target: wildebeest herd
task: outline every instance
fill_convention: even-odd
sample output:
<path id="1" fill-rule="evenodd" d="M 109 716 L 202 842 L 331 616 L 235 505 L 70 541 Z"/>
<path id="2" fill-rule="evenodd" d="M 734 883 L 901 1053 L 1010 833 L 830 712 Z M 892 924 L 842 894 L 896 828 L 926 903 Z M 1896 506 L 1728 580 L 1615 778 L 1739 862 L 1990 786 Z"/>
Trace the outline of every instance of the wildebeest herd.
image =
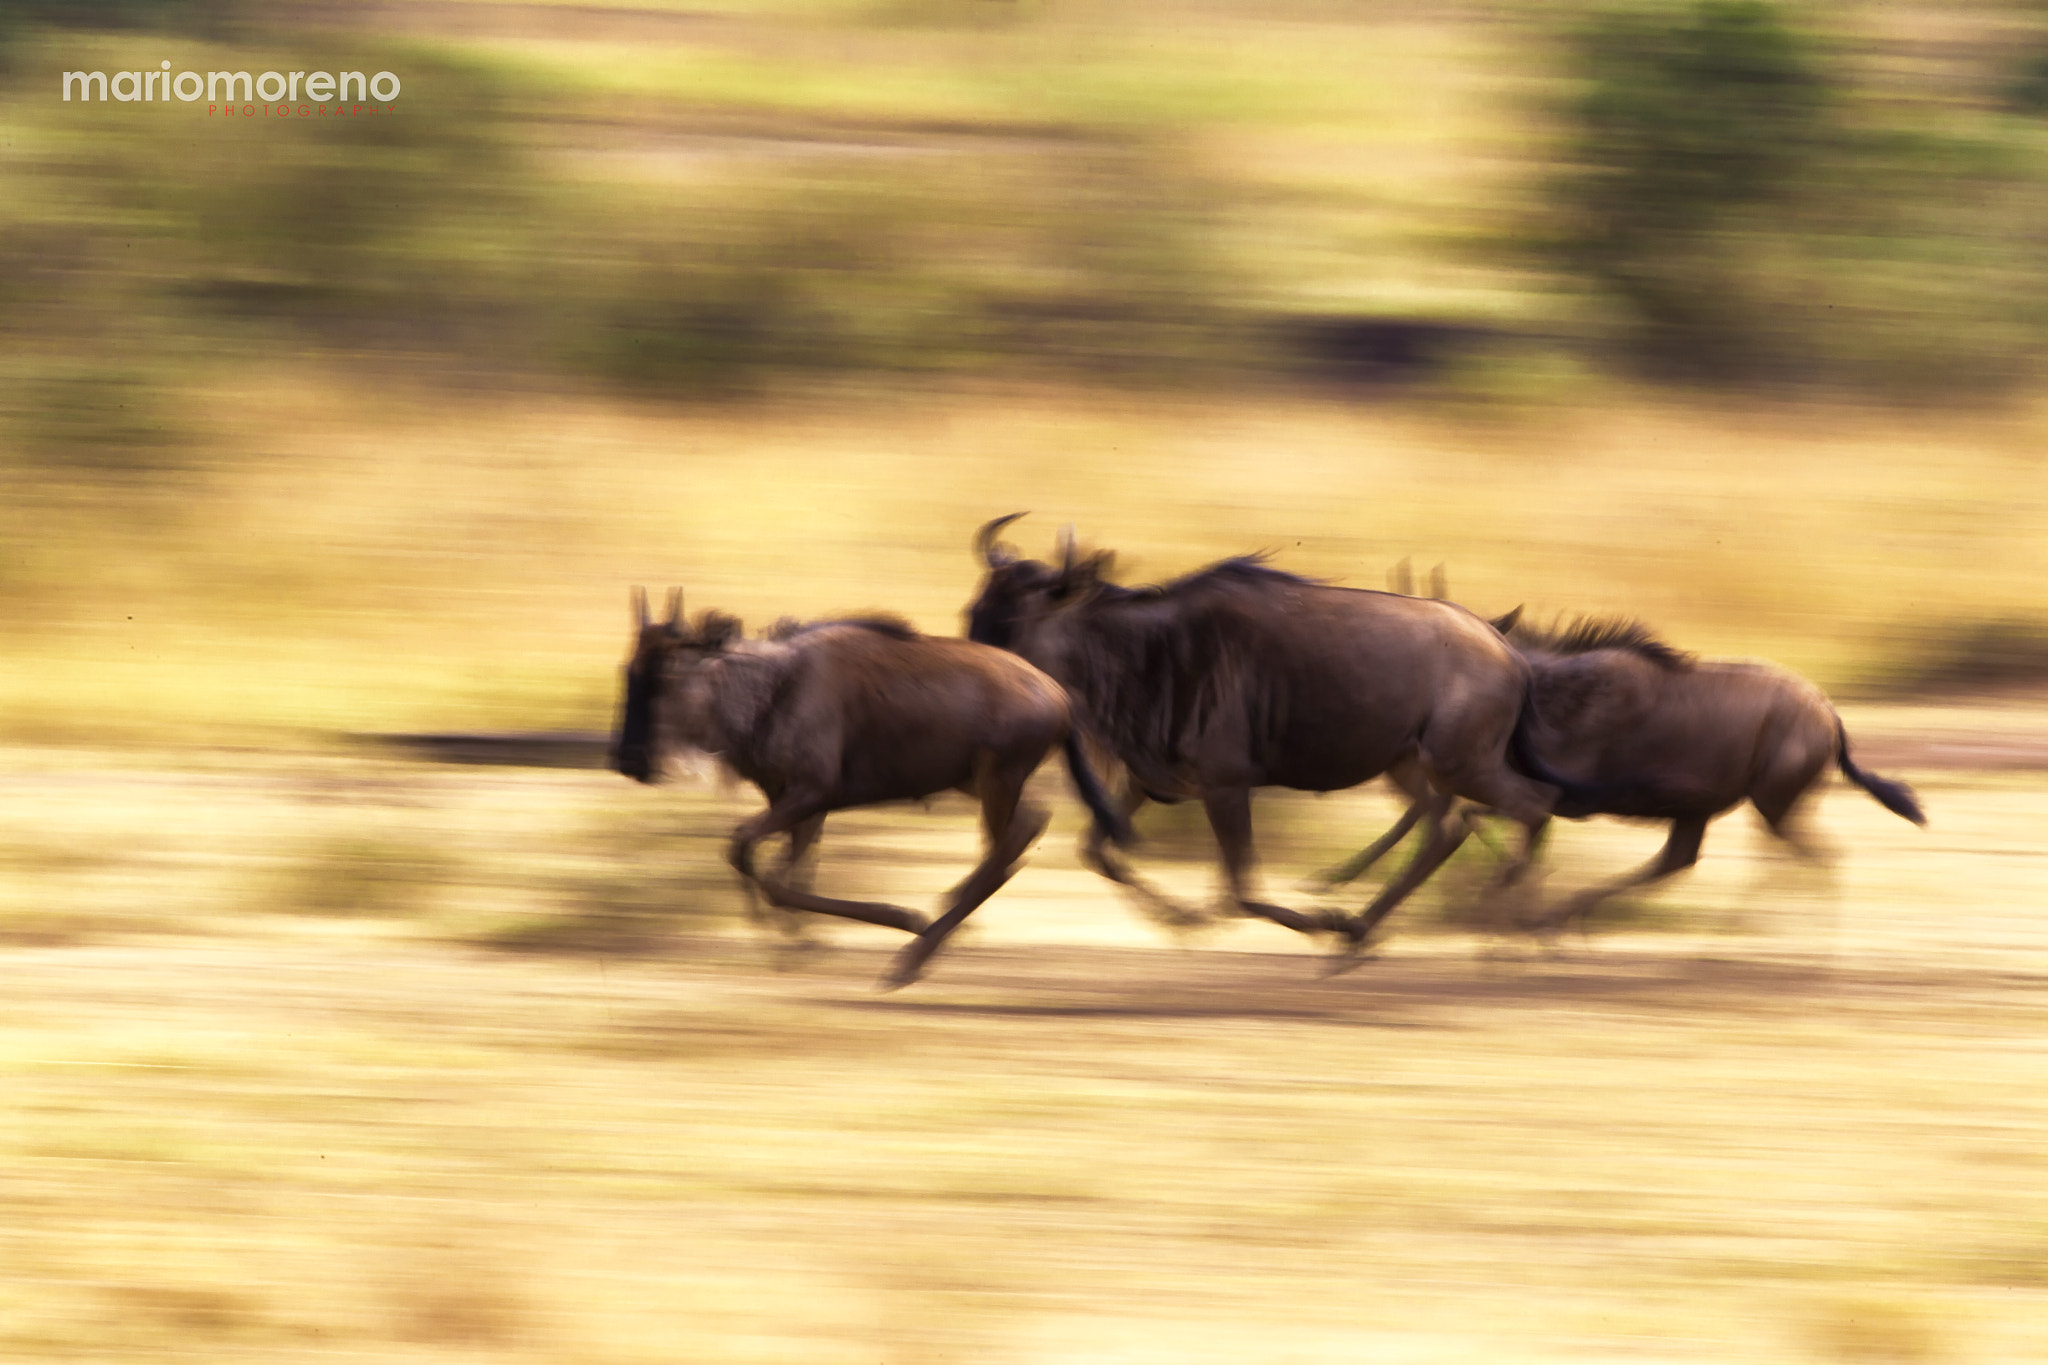
<path id="1" fill-rule="evenodd" d="M 968 639 L 933 638 L 888 615 L 781 624 L 755 639 L 717 610 L 685 620 L 679 591 L 655 621 L 640 590 L 613 767 L 640 782 L 657 783 L 682 750 L 708 751 L 763 791 L 769 806 L 734 830 L 728 858 L 750 894 L 783 911 L 815 911 L 897 928 L 913 936 L 883 980 L 891 988 L 914 981 L 943 940 L 1012 876 L 1049 815 L 1023 798 L 1026 781 L 1057 746 L 1092 817 L 1083 857 L 1169 923 L 1200 920 L 1134 874 L 1120 851 L 1134 843 L 1129 818 L 1146 802 L 1200 801 L 1216 838 L 1230 899 L 1239 912 L 1337 940 L 1341 962 L 1357 957 L 1387 916 L 1457 849 L 1483 814 L 1509 818 L 1524 832 L 1488 894 L 1505 895 L 1525 874 L 1551 818 L 1611 815 L 1670 821 L 1665 848 L 1641 871 L 1518 918 L 1539 933 L 1585 916 L 1603 899 L 1693 866 L 1709 820 L 1747 801 L 1793 848 L 1811 854 L 1797 817 L 1830 763 L 1891 811 L 1919 825 L 1925 819 L 1910 789 L 1857 767 L 1835 710 L 1811 683 L 1764 663 L 1699 661 L 1633 623 L 1592 621 L 1545 633 L 1508 616 L 1491 622 L 1442 599 L 1340 587 L 1281 572 L 1254 555 L 1225 560 L 1165 584 L 1132 588 L 1112 582 L 1109 553 L 1084 554 L 1065 536 L 1055 563 L 1025 559 L 998 538 L 1017 513 L 983 525 L 973 542 L 987 574 L 967 613 Z M 1400 823 L 1323 881 L 1345 883 L 1420 825 L 1422 848 L 1358 914 L 1306 913 L 1253 898 L 1252 790 L 1267 785 L 1324 793 L 1385 775 L 1411 798 Z M 986 852 L 935 921 L 894 905 L 829 898 L 809 889 L 808 859 L 831 811 L 955 790 L 980 801 Z M 772 872 L 756 866 L 759 843 L 786 834 L 787 854 Z M 1112 798 L 1095 769 L 1105 759 L 1122 771 L 1122 795 Z"/>

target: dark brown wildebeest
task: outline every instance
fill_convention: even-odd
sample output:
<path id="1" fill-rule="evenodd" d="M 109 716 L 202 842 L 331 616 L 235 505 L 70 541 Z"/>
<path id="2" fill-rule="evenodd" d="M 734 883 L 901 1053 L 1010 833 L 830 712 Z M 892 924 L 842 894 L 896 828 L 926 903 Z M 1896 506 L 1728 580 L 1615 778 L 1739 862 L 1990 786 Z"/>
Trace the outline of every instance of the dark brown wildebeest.
<path id="1" fill-rule="evenodd" d="M 643 783 L 657 783 L 677 750 L 694 747 L 715 754 L 764 793 L 770 806 L 735 829 L 728 859 L 744 880 L 779 908 L 820 912 L 896 928 L 915 935 L 883 980 L 891 988 L 916 980 L 928 958 L 973 910 L 1007 882 L 1047 821 L 1047 812 L 1021 800 L 1024 785 L 1051 749 L 1064 743 L 1077 785 L 1111 839 L 1123 830 L 1073 737 L 1068 699 L 1054 681 L 1012 654 L 963 640 L 925 637 L 900 619 L 876 617 L 779 626 L 767 640 L 743 640 L 738 620 L 713 611 L 684 624 L 679 591 L 671 593 L 666 620 L 650 622 L 643 592 L 634 590 L 635 646 L 625 672 L 623 713 L 613 758 L 614 769 Z M 952 789 L 979 799 L 987 845 L 983 860 L 950 895 L 947 911 L 935 921 L 894 905 L 827 898 L 789 884 L 832 811 L 876 803 L 924 798 Z M 789 855 L 778 873 L 763 875 L 754 868 L 757 843 L 782 832 L 789 835 Z"/>
<path id="2" fill-rule="evenodd" d="M 1665 644 L 1637 622 L 1583 619 L 1566 628 L 1547 631 L 1503 620 L 1512 643 L 1531 665 L 1535 719 L 1523 732 L 1528 749 L 1551 771 L 1572 776 L 1588 786 L 1561 799 L 1553 813 L 1568 818 L 1608 815 L 1670 821 L 1667 843 L 1652 862 L 1624 877 L 1580 891 L 1538 922 L 1549 929 L 1585 918 L 1601 902 L 1621 892 L 1663 880 L 1696 864 L 1708 822 L 1747 801 L 1754 806 L 1771 832 L 1810 860 L 1824 856 L 1800 828 L 1799 817 L 1830 763 L 1887 809 L 1918 825 L 1925 816 L 1907 785 L 1869 773 L 1853 762 L 1844 725 L 1822 691 L 1804 679 L 1765 662 L 1700 660 Z M 1325 877 L 1334 886 L 1357 876 L 1426 813 L 1427 792 L 1408 782 L 1416 806 L 1380 841 Z"/>
<path id="3" fill-rule="evenodd" d="M 1058 565 L 1023 559 L 996 541 L 1008 516 L 982 526 L 974 542 L 988 574 L 968 612 L 969 638 L 1014 650 L 1055 678 L 1070 693 L 1077 723 L 1125 765 L 1131 777 L 1130 810 L 1145 800 L 1201 799 L 1220 849 L 1229 892 L 1238 908 L 1303 932 L 1339 928 L 1354 948 L 1457 847 L 1465 828 L 1445 819 L 1455 797 L 1473 800 L 1519 820 L 1534 839 L 1558 794 L 1538 762 L 1519 772 L 1507 756 L 1528 696 L 1529 666 L 1486 621 L 1451 603 L 1317 583 L 1269 568 L 1255 556 L 1225 560 L 1170 583 L 1133 590 L 1107 581 L 1108 554 L 1079 556 L 1069 540 Z M 1250 792 L 1263 785 L 1323 792 L 1355 786 L 1410 763 L 1431 792 L 1426 849 L 1355 918 L 1311 916 L 1253 899 Z M 1157 900 L 1095 837 L 1086 854 L 1101 873 Z"/>

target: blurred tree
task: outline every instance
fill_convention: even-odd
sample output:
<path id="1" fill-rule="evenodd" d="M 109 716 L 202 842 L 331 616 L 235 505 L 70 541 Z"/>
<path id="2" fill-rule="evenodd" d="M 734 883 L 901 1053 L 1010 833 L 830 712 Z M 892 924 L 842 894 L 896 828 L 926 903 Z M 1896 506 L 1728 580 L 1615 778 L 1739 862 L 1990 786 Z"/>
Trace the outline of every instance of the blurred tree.
<path id="1" fill-rule="evenodd" d="M 0 0 L 0 72 L 9 66 L 9 50 L 14 40 L 27 30 L 38 27 L 78 29 L 162 29 L 202 33 L 214 33 L 231 20 L 239 0 Z"/>
<path id="2" fill-rule="evenodd" d="M 2030 114 L 2048 114 L 2048 49 L 2032 53 L 2026 58 L 2006 92 L 2007 101 L 2018 111 Z"/>
<path id="3" fill-rule="evenodd" d="M 560 329 L 585 367 L 633 386 L 682 391 L 748 389 L 784 375 L 836 370 L 958 370 L 1019 364 L 1135 379 L 1183 374 L 1229 355 L 1228 298 L 1240 292 L 1215 248 L 1201 181 L 1164 148 L 1100 145 L 981 159 L 972 178 L 919 165 L 863 166 L 858 176 L 821 164 L 802 165 L 749 186 L 717 186 L 705 209 L 652 220 L 610 214 L 569 251 L 548 295 L 586 300 L 584 321 L 566 320 Z"/>
<path id="4" fill-rule="evenodd" d="M 1569 110 L 1568 170 L 1553 183 L 1554 204 L 1564 220 L 1556 245 L 1566 263 L 1623 306 L 1637 355 L 1666 372 L 1725 375 L 1770 348 L 1757 346 L 1766 320 L 1757 316 L 1743 287 L 1745 235 L 1763 216 L 1798 196 L 1806 171 L 1830 145 L 1834 85 L 1809 43 L 1787 25 L 1778 6 L 1761 0 L 1707 0 L 1678 11 L 1663 7 L 1609 12 L 1578 29 L 1570 43 L 1582 85 Z"/>

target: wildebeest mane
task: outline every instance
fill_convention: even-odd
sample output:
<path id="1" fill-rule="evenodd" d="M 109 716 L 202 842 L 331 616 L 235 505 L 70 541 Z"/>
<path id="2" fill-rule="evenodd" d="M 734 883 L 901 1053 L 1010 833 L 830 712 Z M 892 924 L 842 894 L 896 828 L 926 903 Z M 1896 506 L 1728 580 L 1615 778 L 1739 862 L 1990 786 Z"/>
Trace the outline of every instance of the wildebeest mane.
<path id="1" fill-rule="evenodd" d="M 1697 656 L 1677 649 L 1660 639 L 1645 625 L 1635 619 L 1580 617 L 1565 625 L 1546 630 L 1526 623 L 1516 624 L 1509 637 L 1520 648 L 1562 656 L 1582 655 L 1604 650 L 1617 650 L 1636 654 L 1668 671 L 1680 672 L 1692 670 Z"/>
<path id="2" fill-rule="evenodd" d="M 1112 600 L 1143 600 L 1173 597 L 1211 586 L 1238 585 L 1269 585 L 1315 586 L 1322 582 L 1270 567 L 1266 562 L 1270 553 L 1262 551 L 1227 558 L 1165 583 L 1132 588 L 1103 583 L 1103 594 Z"/>
<path id="3" fill-rule="evenodd" d="M 873 612 L 845 618 L 830 618 L 804 622 L 791 617 L 782 617 L 770 629 L 765 637 L 774 642 L 786 642 L 830 627 L 853 627 L 900 641 L 922 639 L 920 632 L 904 618 L 888 612 Z"/>
<path id="4" fill-rule="evenodd" d="M 1217 721 L 1246 723 L 1255 745 L 1285 724 L 1280 689 L 1273 685 L 1272 670 L 1257 663 L 1258 645 L 1238 613 L 1200 609 L 1205 590 L 1258 589 L 1318 586 L 1315 580 L 1270 567 L 1263 552 L 1227 558 L 1165 583 L 1131 588 L 1099 581 L 1095 604 L 1109 607 L 1113 621 L 1089 611 L 1088 618 L 1103 628 L 1081 630 L 1069 659 L 1070 688 L 1088 725 L 1114 750 L 1153 772 L 1151 780 L 1164 782 L 1184 759 L 1186 746 Z"/>
<path id="5" fill-rule="evenodd" d="M 1143 782 L 1169 785 L 1193 742 L 1215 723 L 1230 724 L 1242 716 L 1255 746 L 1285 723 L 1279 690 L 1272 685 L 1272 669 L 1257 667 L 1258 642 L 1249 635 L 1240 616 L 1209 611 L 1187 612 L 1166 596 L 1133 592 L 1116 604 L 1113 622 L 1101 621 L 1102 628 L 1078 630 L 1066 658 L 1068 690 L 1085 725 L 1132 766 Z"/>

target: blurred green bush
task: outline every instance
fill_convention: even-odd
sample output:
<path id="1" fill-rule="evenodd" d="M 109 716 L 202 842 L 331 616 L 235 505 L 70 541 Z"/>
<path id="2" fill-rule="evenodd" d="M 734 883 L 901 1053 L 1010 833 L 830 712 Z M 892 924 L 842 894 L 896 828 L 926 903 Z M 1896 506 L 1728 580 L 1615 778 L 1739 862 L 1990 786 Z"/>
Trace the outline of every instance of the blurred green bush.
<path id="1" fill-rule="evenodd" d="M 1757 0 L 1707 0 L 1684 11 L 1624 10 L 1601 15 L 1575 33 L 1570 46 L 1583 88 L 1571 108 L 1566 170 L 1553 187 L 1565 224 L 1557 240 L 1562 259 L 1622 305 L 1637 353 L 1670 370 L 1725 370 L 1750 351 L 1763 320 L 1752 288 L 1754 236 L 1805 187 L 1808 175 L 1836 139 L 1829 119 L 1836 92 L 1811 45 L 1788 27 L 1776 6 Z"/>
<path id="2" fill-rule="evenodd" d="M 537 134 L 537 122 L 560 96 L 506 66 L 463 60 L 448 48 L 320 34 L 322 60 L 341 68 L 403 71 L 406 91 L 394 116 L 222 123 L 191 108 L 161 110 L 99 103 L 13 106 L 20 146 L 0 170 L 0 332 L 24 343 L 0 383 L 46 384 L 46 371 L 112 366 L 128 374 L 167 360 L 315 350 L 448 359 L 505 373 L 564 367 L 637 388 L 711 393 L 824 370 L 953 370 L 1028 362 L 1098 376 L 1151 376 L 1227 352 L 1238 286 L 1212 247 L 1214 190 L 1164 144 L 1109 131 L 934 149 L 766 136 L 777 156 L 710 158 L 710 172 L 657 183 L 596 173 Z M 55 87 L 58 68 L 146 66 L 166 42 L 95 28 L 42 28 L 13 84 Z M 180 67 L 285 68 L 287 33 L 185 49 Z M 23 389 L 0 408 L 32 409 L 37 396 Z M 26 5 L 19 16 L 50 22 L 54 14 Z M 139 5 L 133 17 L 186 13 Z"/>
<path id="3" fill-rule="evenodd" d="M 240 7 L 238 0 L 0 0 L 0 72 L 11 66 L 11 46 L 18 37 L 41 28 L 118 30 L 135 29 L 196 33 L 221 33 L 233 22 Z"/>
<path id="4" fill-rule="evenodd" d="M 1893 635 L 1874 650 L 1880 660 L 1863 691 L 1875 697 L 1904 697 L 2012 687 L 2038 687 L 2048 680 L 2048 617 L 2020 615 L 1998 615 L 1926 624 Z"/>
<path id="5" fill-rule="evenodd" d="M 2048 208 L 2048 166 L 2038 129 L 2007 115 L 1995 100 L 1998 73 L 1986 71 L 1976 100 L 1909 98 L 1868 73 L 1858 76 L 1833 42 L 1795 27 L 1786 8 L 1765 0 L 1707 0 L 1609 10 L 1571 30 L 1566 46 L 1577 84 L 1565 111 L 1559 170 L 1548 179 L 1545 240 L 1553 260 L 1609 305 L 1618 356 L 1651 375 L 1716 381 L 1823 380 L 1870 390 L 1935 396 L 2007 386 L 2032 372 L 2048 336 L 2040 284 L 2048 275 L 2048 245 L 2035 228 Z"/>
<path id="6" fill-rule="evenodd" d="M 505 261 L 505 244 L 527 235 L 522 225 L 539 210 L 537 173 L 509 133 L 507 111 L 515 96 L 502 83 L 471 65 L 410 53 L 373 50 L 329 59 L 350 69 L 403 68 L 408 75 L 400 114 L 340 119 L 327 126 L 299 123 L 261 138 L 215 136 L 158 189 L 169 228 L 194 264 L 179 293 L 225 316 L 286 318 L 318 328 L 383 319 L 406 322 L 433 346 L 450 339 L 435 334 L 455 315 L 486 309 L 523 283 Z"/>
<path id="7" fill-rule="evenodd" d="M 1400 264 L 1264 258 L 1244 245 L 1295 209 L 1202 136 L 1271 113 L 1216 111 L 1212 127 L 1179 127 L 1182 106 L 1050 101 L 1039 123 L 919 127 L 908 106 L 867 132 L 750 89 L 663 104 L 592 132 L 610 97 L 564 91 L 559 76 L 464 40 L 389 41 L 215 0 L 0 0 L 0 28 L 16 58 L 0 94 L 9 140 L 0 175 L 0 428 L 32 451 L 70 450 L 78 466 L 178 468 L 167 423 L 83 418 L 110 393 L 179 388 L 187 367 L 225 358 L 313 353 L 448 364 L 494 380 L 563 370 L 650 392 L 716 394 L 839 372 L 1061 372 L 1095 379 L 1198 382 L 1307 368 L 1267 274 L 1399 273 Z M 2013 385 L 2035 371 L 2048 330 L 2048 139 L 2039 118 L 2040 61 L 1985 63 L 1974 91 L 1904 97 L 1883 70 L 1768 0 L 1702 0 L 1568 13 L 1561 141 L 1523 136 L 1524 176 L 1545 190 L 1536 229 L 1550 269 L 1583 289 L 1611 360 L 1663 376 L 1733 382 L 1786 378 L 1940 395 Z M 169 52 L 183 69 L 287 67 L 314 43 L 327 63 L 406 74 L 397 116 L 223 125 L 196 110 L 50 102 L 59 68 L 149 66 Z M 918 37 L 913 71 L 1031 52 L 1025 17 L 997 26 L 946 27 L 945 48 Z M 1467 230 L 1493 258 L 1466 262 L 1533 296 L 1545 287 L 1516 271 L 1525 241 Z M 1501 8 L 1494 22 L 1553 27 L 1557 7 Z M 1131 88 L 1168 87 L 1167 75 L 1138 65 Z M 1572 328 L 1527 322 L 1547 347 Z M 904 17 L 886 5 L 877 30 L 895 33 Z M 671 142 L 686 153 L 650 172 Z"/>
<path id="8" fill-rule="evenodd" d="M 779 375 L 835 370 L 958 371 L 1019 363 L 1113 378 L 1146 378 L 1227 355 L 1231 285 L 1205 247 L 1200 190 L 1173 177 L 1163 153 L 1109 145 L 1034 151 L 981 161 L 970 175 L 910 159 L 855 170 L 819 162 L 735 187 L 727 186 L 677 212 L 584 220 L 576 243 L 555 255 L 559 274 L 541 297 L 590 301 L 572 310 L 567 353 L 580 367 L 636 385 L 688 390 L 759 384 Z"/>

